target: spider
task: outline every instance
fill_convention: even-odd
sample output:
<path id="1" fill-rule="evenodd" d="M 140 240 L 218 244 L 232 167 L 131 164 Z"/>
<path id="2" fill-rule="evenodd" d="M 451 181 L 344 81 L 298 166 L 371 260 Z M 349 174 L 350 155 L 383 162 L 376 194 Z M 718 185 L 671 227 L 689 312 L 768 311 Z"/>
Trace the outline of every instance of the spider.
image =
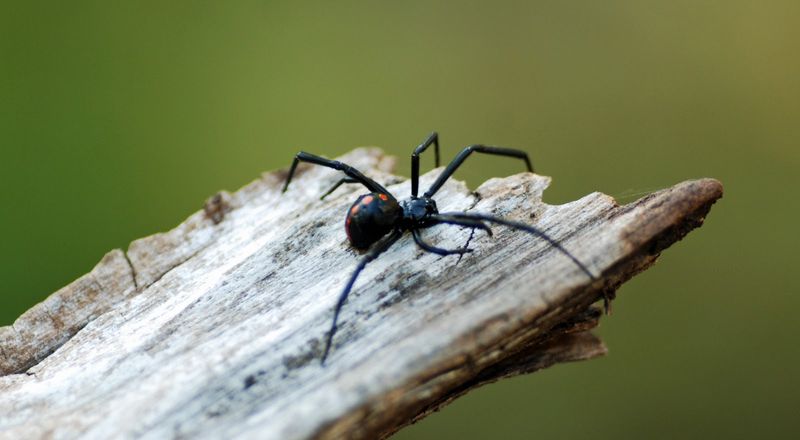
<path id="1" fill-rule="evenodd" d="M 367 251 L 351 275 L 335 304 L 332 322 L 321 359 L 323 366 L 329 354 L 341 310 L 359 275 L 367 265 L 399 240 L 405 231 L 410 231 L 416 244 L 424 250 L 443 256 L 473 252 L 471 248 L 443 249 L 424 242 L 418 230 L 442 223 L 483 230 L 491 237 L 492 231 L 486 223 L 495 223 L 524 231 L 537 236 L 568 257 L 587 275 L 594 281 L 595 277 L 585 265 L 544 232 L 532 226 L 512 220 L 481 213 L 455 212 L 439 213 L 433 196 L 473 152 L 518 158 L 524 161 L 529 172 L 533 172 L 533 168 L 526 152 L 515 149 L 477 144 L 465 147 L 447 166 L 426 192 L 419 196 L 419 184 L 420 156 L 429 146 L 434 145 L 436 168 L 440 165 L 438 133 L 434 132 L 411 154 L 411 197 L 400 201 L 384 187 L 347 164 L 300 151 L 294 158 L 282 191 L 286 192 L 299 162 L 307 162 L 341 171 L 345 174 L 333 187 L 322 195 L 322 200 L 341 185 L 348 183 L 358 183 L 366 187 L 369 193 L 359 196 L 348 210 L 345 220 L 345 230 L 350 243 L 354 248 Z"/>

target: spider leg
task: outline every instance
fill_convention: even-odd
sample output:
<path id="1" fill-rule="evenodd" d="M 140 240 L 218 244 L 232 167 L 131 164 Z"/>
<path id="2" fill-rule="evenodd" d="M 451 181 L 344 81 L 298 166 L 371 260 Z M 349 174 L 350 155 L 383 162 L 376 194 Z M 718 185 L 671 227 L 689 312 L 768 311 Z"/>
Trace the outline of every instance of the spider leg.
<path id="1" fill-rule="evenodd" d="M 472 252 L 472 249 L 465 248 L 461 248 L 450 250 L 439 248 L 431 245 L 425 242 L 420 235 L 418 229 L 412 229 L 412 234 L 415 241 L 418 246 L 424 250 L 430 252 L 443 256 L 451 255 L 455 254 L 462 255 L 462 254 Z"/>
<path id="2" fill-rule="evenodd" d="M 353 167 L 338 161 L 332 160 L 304 152 L 299 152 L 295 157 L 289 171 L 284 187 L 282 191 L 286 191 L 293 176 L 299 162 L 307 162 L 326 167 L 341 171 L 348 177 L 363 185 L 372 192 L 391 195 L 385 188 L 373 180 L 369 178 Z"/>
<path id="3" fill-rule="evenodd" d="M 441 215 L 450 216 L 459 219 L 469 219 L 490 222 L 500 224 L 528 232 L 545 240 L 553 247 L 571 259 L 586 275 L 590 277 L 593 281 L 597 279 L 585 265 L 579 260 L 564 248 L 554 239 L 538 228 L 519 222 L 511 220 L 480 213 L 465 213 L 446 213 Z"/>
<path id="4" fill-rule="evenodd" d="M 440 167 L 440 158 L 438 138 L 438 133 L 433 131 L 423 143 L 416 147 L 411 157 L 412 177 L 412 197 L 417 197 L 419 185 L 419 170 L 420 166 L 419 161 L 419 155 L 423 153 L 432 143 L 435 148 L 435 166 Z"/>
<path id="5" fill-rule="evenodd" d="M 358 180 L 346 177 L 342 178 L 319 198 L 322 200 L 329 195 L 334 192 L 337 188 L 343 184 L 358 183 L 359 183 Z"/>
<path id="6" fill-rule="evenodd" d="M 466 227 L 482 229 L 491 237 L 493 234 L 492 229 L 481 220 L 469 219 L 448 214 L 436 214 L 429 217 L 437 223 L 453 224 Z"/>
<path id="7" fill-rule="evenodd" d="M 472 145 L 463 149 L 448 165 L 442 173 L 422 197 L 432 197 L 441 187 L 446 181 L 462 164 L 469 155 L 474 152 L 512 157 L 516 157 L 525 161 L 528 171 L 533 173 L 533 168 L 527 153 L 520 150 L 507 148 L 482 145 Z"/>
<path id="8" fill-rule="evenodd" d="M 326 343 L 320 363 L 323 365 L 330 351 L 333 337 L 337 329 L 338 316 L 358 276 L 368 263 L 376 259 L 382 253 L 389 249 L 402 235 L 402 230 L 396 229 L 389 235 L 376 244 L 362 259 L 352 274 L 344 289 L 341 293 L 334 308 L 334 314 L 332 324 L 327 336 Z"/>

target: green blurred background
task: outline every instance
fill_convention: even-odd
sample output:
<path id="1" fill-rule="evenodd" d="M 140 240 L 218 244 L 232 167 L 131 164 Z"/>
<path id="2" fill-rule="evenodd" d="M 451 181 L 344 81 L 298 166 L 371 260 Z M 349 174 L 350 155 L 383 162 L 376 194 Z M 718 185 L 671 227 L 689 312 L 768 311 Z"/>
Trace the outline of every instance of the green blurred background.
<path id="1" fill-rule="evenodd" d="M 800 1 L 588 1 L 493 2 L 267 2 L 261 1 L 3 2 L 0 8 L 0 213 L 0 325 L 10 324 L 24 310 L 91 268 L 107 250 L 177 225 L 218 189 L 236 189 L 266 170 L 286 166 L 299 148 L 333 157 L 361 145 L 377 145 L 402 158 L 398 172 L 408 175 L 408 152 L 432 130 L 440 131 L 446 159 L 468 143 L 489 143 L 527 149 L 541 173 L 555 177 L 545 201 L 559 204 L 597 189 L 628 203 L 645 192 L 705 175 L 723 180 L 726 192 L 703 227 L 669 250 L 655 267 L 626 284 L 600 332 L 612 351 L 605 359 L 567 365 L 485 387 L 399 434 L 397 438 L 617 438 L 753 438 L 790 436 L 796 425 L 800 387 L 798 278 L 791 273 L 797 264 L 797 171 L 800 159 Z M 518 163 L 483 157 L 458 173 L 474 187 L 488 177 L 519 172 Z"/>

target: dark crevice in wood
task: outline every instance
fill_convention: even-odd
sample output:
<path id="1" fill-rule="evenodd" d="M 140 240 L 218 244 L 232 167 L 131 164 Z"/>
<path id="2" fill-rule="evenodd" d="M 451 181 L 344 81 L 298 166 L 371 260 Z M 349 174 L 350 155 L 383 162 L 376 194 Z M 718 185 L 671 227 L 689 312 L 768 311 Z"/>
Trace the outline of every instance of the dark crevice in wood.
<path id="1" fill-rule="evenodd" d="M 123 251 L 123 255 L 125 259 L 128 264 L 130 271 L 132 280 L 136 291 L 139 291 L 139 284 L 137 280 L 137 273 L 136 269 L 129 256 L 127 251 Z"/>

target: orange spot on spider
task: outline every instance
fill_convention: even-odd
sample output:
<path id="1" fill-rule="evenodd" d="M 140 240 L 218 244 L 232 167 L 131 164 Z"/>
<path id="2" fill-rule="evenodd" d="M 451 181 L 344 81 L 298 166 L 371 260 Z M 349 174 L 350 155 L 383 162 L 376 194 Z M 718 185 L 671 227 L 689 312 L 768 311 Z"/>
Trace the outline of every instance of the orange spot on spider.
<path id="1" fill-rule="evenodd" d="M 379 198 L 384 201 L 387 201 L 388 200 L 388 196 L 385 194 L 379 194 Z"/>
<path id="2" fill-rule="evenodd" d="M 360 209 L 360 205 L 354 205 L 351 209 L 350 213 L 351 215 L 355 215 L 359 210 Z"/>
<path id="3" fill-rule="evenodd" d="M 371 196 L 367 196 L 362 199 L 362 205 L 367 205 L 371 203 L 374 199 L 374 197 L 370 195 Z"/>

